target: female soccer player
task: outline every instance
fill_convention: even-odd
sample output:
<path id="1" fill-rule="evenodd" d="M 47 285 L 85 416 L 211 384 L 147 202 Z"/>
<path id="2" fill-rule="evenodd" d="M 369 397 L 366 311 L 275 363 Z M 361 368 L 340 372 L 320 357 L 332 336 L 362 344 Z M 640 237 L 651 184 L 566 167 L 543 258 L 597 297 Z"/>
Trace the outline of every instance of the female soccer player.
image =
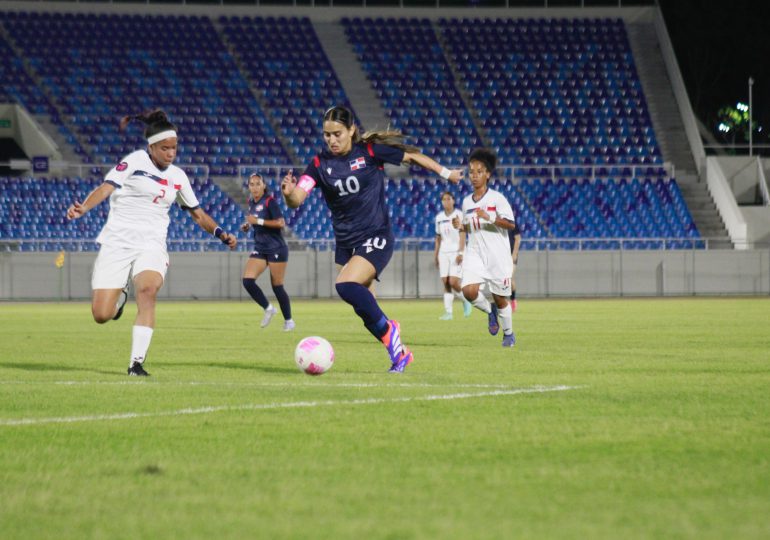
<path id="1" fill-rule="evenodd" d="M 385 199 L 385 185 L 384 164 L 414 163 L 455 183 L 459 182 L 463 174 L 463 170 L 449 170 L 421 153 L 416 148 L 400 143 L 403 136 L 396 131 L 370 132 L 360 135 L 351 110 L 341 106 L 335 106 L 326 111 L 323 118 L 323 137 L 327 148 L 314 158 L 297 182 L 291 170 L 283 179 L 282 192 L 288 206 L 293 209 L 303 203 L 312 189 L 318 184 L 331 212 L 336 242 L 335 261 L 339 270 L 336 282 L 336 289 L 340 297 L 351 305 L 371 334 L 385 345 L 391 360 L 390 372 L 399 373 L 413 360 L 413 353 L 401 343 L 399 322 L 387 318 L 368 288 L 384 269 L 392 256 L 394 240 Z"/>
<path id="2" fill-rule="evenodd" d="M 469 317 L 473 306 L 463 297 L 460 286 L 461 267 L 465 245 L 465 232 L 457 230 L 452 223 L 454 217 L 462 217 L 462 213 L 455 207 L 455 199 L 451 192 L 447 191 L 441 194 L 442 211 L 435 216 L 435 233 L 434 262 L 439 271 L 439 275 L 444 287 L 444 314 L 439 317 L 440 320 L 451 320 L 453 316 L 453 301 L 455 296 L 461 299 L 464 305 L 464 316 Z"/>
<path id="3" fill-rule="evenodd" d="M 242 278 L 243 285 L 250 295 L 265 311 L 261 324 L 263 328 L 268 325 L 277 311 L 269 302 L 255 281 L 269 266 L 272 289 L 279 304 L 285 321 L 283 331 L 293 331 L 296 323 L 292 320 L 290 299 L 283 286 L 288 257 L 288 248 L 280 230 L 286 225 L 278 201 L 267 192 L 267 188 L 262 176 L 255 173 L 250 176 L 248 186 L 250 194 L 247 221 L 241 225 L 241 231 L 246 232 L 253 226 L 254 248 L 246 264 Z"/>
<path id="4" fill-rule="evenodd" d="M 496 165 L 497 158 L 493 151 L 480 148 L 472 151 L 469 158 L 469 176 L 474 192 L 464 199 L 462 207 L 463 218 L 452 220 L 456 228 L 463 227 L 468 234 L 468 238 L 462 268 L 462 288 L 464 296 L 475 307 L 488 314 L 489 334 L 496 335 L 499 330 L 498 315 L 504 331 L 502 347 L 512 347 L 516 344 L 512 326 L 512 314 L 508 299 L 511 293 L 512 260 L 507 231 L 516 227 L 511 206 L 502 194 L 489 188 L 488 184 Z M 486 284 L 494 299 L 492 304 L 478 290 L 481 283 Z"/>
<path id="5" fill-rule="evenodd" d="M 144 133 L 149 147 L 129 154 L 108 172 L 103 183 L 92 191 L 82 203 L 76 200 L 67 210 L 68 220 L 78 219 L 106 199 L 110 197 L 110 210 L 108 218 L 97 239 L 100 249 L 92 273 L 92 312 L 94 320 L 100 324 L 119 319 L 127 300 L 129 277 L 133 277 L 133 282 L 138 312 L 133 326 L 131 354 L 128 371 L 130 376 L 148 376 L 143 367 L 152 337 L 155 324 L 155 307 L 157 294 L 163 284 L 169 263 L 166 244 L 170 205 L 176 201 L 189 212 L 192 218 L 201 228 L 215 236 L 232 249 L 236 247 L 236 237 L 223 231 L 200 206 L 186 174 L 173 163 L 177 153 L 177 129 L 162 110 L 122 118 L 120 125 L 122 131 L 131 120 L 141 120 L 146 126 Z"/>

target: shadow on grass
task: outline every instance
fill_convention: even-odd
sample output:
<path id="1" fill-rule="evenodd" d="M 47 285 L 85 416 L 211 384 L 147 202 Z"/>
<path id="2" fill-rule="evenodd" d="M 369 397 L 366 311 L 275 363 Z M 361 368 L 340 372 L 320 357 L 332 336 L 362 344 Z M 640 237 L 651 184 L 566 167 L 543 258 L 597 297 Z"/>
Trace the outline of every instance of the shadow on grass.
<path id="1" fill-rule="evenodd" d="M 260 365 L 255 363 L 219 362 L 198 363 L 188 362 L 163 362 L 161 365 L 171 367 L 191 367 L 196 368 L 205 367 L 244 370 L 249 370 L 258 371 L 266 373 L 289 373 L 293 374 L 299 371 L 295 368 L 286 368 Z"/>
<path id="2" fill-rule="evenodd" d="M 121 370 L 117 367 L 113 370 L 108 370 L 94 369 L 83 367 L 74 367 L 57 364 L 37 363 L 1 362 L 0 362 L 0 368 L 18 369 L 28 371 L 50 371 L 73 372 L 89 372 L 104 375 L 108 375 L 126 377 L 125 370 Z"/>

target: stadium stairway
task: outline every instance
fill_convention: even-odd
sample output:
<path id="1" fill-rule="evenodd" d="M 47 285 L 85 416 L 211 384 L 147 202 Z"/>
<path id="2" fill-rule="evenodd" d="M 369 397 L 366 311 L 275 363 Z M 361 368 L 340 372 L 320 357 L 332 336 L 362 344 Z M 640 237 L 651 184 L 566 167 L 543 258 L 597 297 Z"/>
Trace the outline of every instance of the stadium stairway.
<path id="1" fill-rule="evenodd" d="M 350 102 L 356 114 L 365 128 L 372 129 L 385 129 L 389 123 L 388 117 L 362 68 L 359 60 L 346 36 L 344 28 L 339 21 L 312 21 L 318 39 L 339 79 Z"/>
<path id="2" fill-rule="evenodd" d="M 705 182 L 690 181 L 686 178 L 681 183 L 677 177 L 679 188 L 696 225 L 703 238 L 709 238 L 709 248 L 731 249 L 734 247 L 727 232 L 725 225 L 707 188 Z"/>
<path id="3" fill-rule="evenodd" d="M 681 172 L 695 172 L 697 168 L 690 150 L 680 112 L 674 96 L 660 49 L 654 26 L 650 23 L 626 24 L 630 46 L 633 52 L 634 60 L 646 99 L 648 108 L 654 129 L 664 160 L 673 164 L 678 178 Z"/>
<path id="4" fill-rule="evenodd" d="M 483 127 L 483 123 L 474 105 L 461 76 L 461 71 L 451 56 L 445 53 L 451 49 L 435 19 L 431 23 L 437 40 L 444 52 L 444 57 L 451 70 L 454 80 L 454 84 L 456 89 L 470 115 L 470 117 L 484 147 L 491 147 L 493 146 Z M 454 166 L 462 165 L 459 163 Z"/>
<path id="5" fill-rule="evenodd" d="M 250 77 L 242 59 L 233 43 L 227 39 L 225 28 L 220 19 L 212 17 L 211 22 L 220 40 L 231 57 L 241 76 L 247 83 L 248 89 L 263 111 L 268 111 L 269 108 L 264 96 L 256 86 L 252 77 Z M 299 163 L 299 159 L 293 151 L 289 142 L 283 134 L 280 126 L 270 114 L 265 115 L 268 122 L 275 133 L 276 139 L 293 163 Z M 242 202 L 235 196 L 234 200 L 243 207 L 247 208 L 246 199 Z M 231 194 L 221 185 L 219 186 L 229 194 Z M 211 178 L 216 183 L 216 178 Z"/>

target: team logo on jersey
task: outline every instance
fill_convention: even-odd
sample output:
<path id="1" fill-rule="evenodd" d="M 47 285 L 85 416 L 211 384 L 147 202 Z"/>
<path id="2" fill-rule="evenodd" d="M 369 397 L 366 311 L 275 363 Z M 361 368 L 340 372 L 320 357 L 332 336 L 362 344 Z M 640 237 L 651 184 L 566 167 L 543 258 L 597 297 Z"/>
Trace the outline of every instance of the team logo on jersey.
<path id="1" fill-rule="evenodd" d="M 263 209 L 263 205 L 261 204 L 257 206 L 256 207 L 256 211 L 261 211 Z"/>
<path id="2" fill-rule="evenodd" d="M 353 171 L 361 169 L 366 167 L 365 157 L 359 157 L 349 162 L 351 171 Z"/>
<path id="3" fill-rule="evenodd" d="M 327 170 L 327 174 L 331 175 L 332 171 L 332 168 L 329 167 L 325 170 Z"/>
<path id="4" fill-rule="evenodd" d="M 128 165 L 128 163 L 126 162 L 120 162 L 116 167 L 116 171 L 123 171 L 127 169 Z"/>

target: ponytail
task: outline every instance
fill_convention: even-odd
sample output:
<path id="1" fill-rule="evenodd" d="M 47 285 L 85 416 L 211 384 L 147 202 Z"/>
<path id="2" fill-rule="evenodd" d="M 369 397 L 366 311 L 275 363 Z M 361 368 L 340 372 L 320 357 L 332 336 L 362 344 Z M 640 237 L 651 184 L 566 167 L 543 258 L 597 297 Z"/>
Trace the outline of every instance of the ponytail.
<path id="1" fill-rule="evenodd" d="M 162 109 L 146 110 L 136 115 L 129 115 L 122 117 L 119 123 L 119 129 L 122 133 L 131 121 L 138 120 L 146 125 L 144 133 L 145 138 L 148 138 L 155 134 L 170 130 L 177 131 L 177 127 L 170 121 L 166 113 Z"/>
<path id="2" fill-rule="evenodd" d="M 359 129 L 354 122 L 354 116 L 351 110 L 346 107 L 337 105 L 327 110 L 324 115 L 323 120 L 337 122 L 349 129 L 355 125 L 355 132 L 352 138 L 353 143 L 376 144 L 382 144 L 398 148 L 406 152 L 421 152 L 418 148 L 414 146 L 406 144 L 402 142 L 405 137 L 400 131 L 388 129 L 379 131 L 368 131 L 361 135 L 359 133 Z"/>

